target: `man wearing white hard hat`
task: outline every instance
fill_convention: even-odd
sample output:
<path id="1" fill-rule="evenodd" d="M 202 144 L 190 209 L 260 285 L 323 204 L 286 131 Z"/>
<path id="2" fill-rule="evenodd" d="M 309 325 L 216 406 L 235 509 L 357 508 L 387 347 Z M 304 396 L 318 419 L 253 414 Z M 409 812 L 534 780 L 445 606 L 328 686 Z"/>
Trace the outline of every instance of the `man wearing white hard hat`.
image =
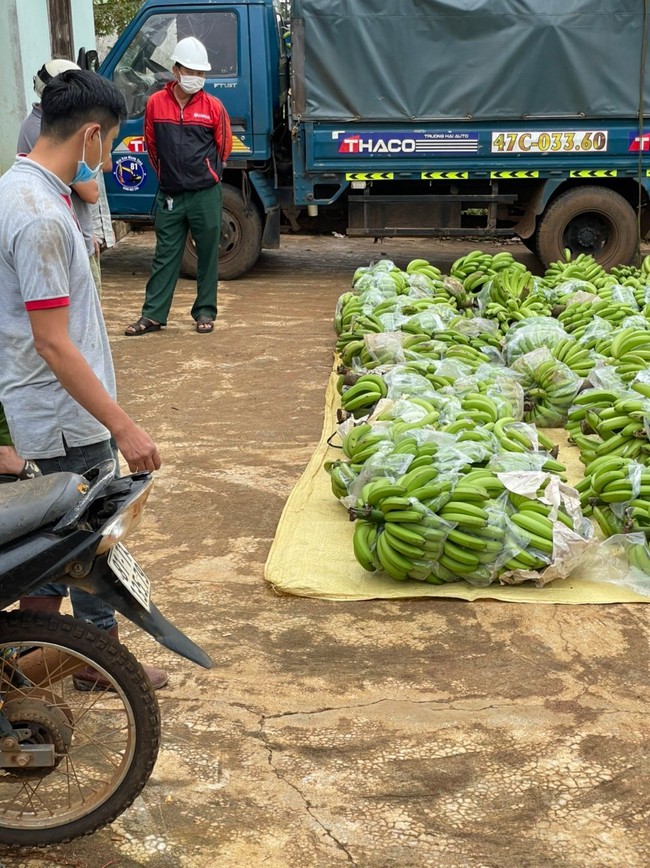
<path id="1" fill-rule="evenodd" d="M 149 158 L 159 180 L 159 189 L 156 200 L 156 249 L 140 319 L 126 328 L 126 336 L 136 336 L 159 330 L 166 324 L 180 270 L 187 232 L 191 231 L 197 253 L 197 295 L 191 310 L 197 333 L 212 333 L 217 313 L 218 254 L 221 231 L 222 194 L 221 181 L 224 166 L 232 148 L 232 136 L 229 118 L 222 102 L 204 91 L 206 73 L 211 69 L 206 49 L 195 36 L 179 40 L 172 55 L 174 80 L 149 98 L 145 112 L 145 139 Z"/>

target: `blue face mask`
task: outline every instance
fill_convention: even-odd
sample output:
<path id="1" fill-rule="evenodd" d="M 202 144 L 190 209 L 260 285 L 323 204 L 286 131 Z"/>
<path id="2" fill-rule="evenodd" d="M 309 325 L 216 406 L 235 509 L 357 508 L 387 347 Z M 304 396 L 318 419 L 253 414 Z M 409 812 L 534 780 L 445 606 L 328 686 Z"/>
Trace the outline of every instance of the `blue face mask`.
<path id="1" fill-rule="evenodd" d="M 77 183 L 81 183 L 96 179 L 101 169 L 103 161 L 103 145 L 100 137 L 100 159 L 96 169 L 91 169 L 85 161 L 85 153 L 87 130 L 84 136 L 84 141 L 82 155 L 82 159 L 77 164 L 77 171 L 69 186 L 71 186 Z"/>

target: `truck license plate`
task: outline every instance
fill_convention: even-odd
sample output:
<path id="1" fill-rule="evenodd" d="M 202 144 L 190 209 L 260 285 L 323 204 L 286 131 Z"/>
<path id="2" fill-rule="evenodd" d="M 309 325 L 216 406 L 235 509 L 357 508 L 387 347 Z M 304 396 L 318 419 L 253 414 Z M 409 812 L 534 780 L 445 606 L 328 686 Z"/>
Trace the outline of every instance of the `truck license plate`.
<path id="1" fill-rule="evenodd" d="M 122 543 L 117 543 L 109 552 L 107 560 L 109 567 L 116 577 L 131 594 L 146 610 L 150 612 L 150 581 L 135 559 Z"/>

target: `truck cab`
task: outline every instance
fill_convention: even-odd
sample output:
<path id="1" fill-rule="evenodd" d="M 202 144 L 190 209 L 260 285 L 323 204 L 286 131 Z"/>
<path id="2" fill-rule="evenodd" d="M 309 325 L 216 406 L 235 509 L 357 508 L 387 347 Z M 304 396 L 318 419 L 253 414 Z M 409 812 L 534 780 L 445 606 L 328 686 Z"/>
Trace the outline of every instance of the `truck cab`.
<path id="1" fill-rule="evenodd" d="M 265 174 L 255 167 L 267 167 L 271 159 L 273 133 L 281 127 L 286 96 L 286 59 L 278 0 L 209 0 L 205 2 L 183 2 L 179 0 L 147 0 L 118 40 L 98 71 L 117 85 L 126 97 L 128 117 L 121 127 L 113 151 L 113 171 L 105 177 L 112 217 L 132 222 L 152 222 L 158 180 L 148 158 L 143 135 L 144 113 L 147 98 L 173 78 L 171 55 L 178 40 L 193 35 L 205 45 L 212 69 L 206 76 L 205 92 L 221 100 L 230 116 L 233 134 L 233 149 L 223 175 L 224 208 L 220 262 L 220 278 L 235 278 L 252 267 L 262 247 L 279 247 L 279 214 L 276 198 Z M 194 274 L 197 260 L 189 235 L 183 265 L 187 273 Z"/>

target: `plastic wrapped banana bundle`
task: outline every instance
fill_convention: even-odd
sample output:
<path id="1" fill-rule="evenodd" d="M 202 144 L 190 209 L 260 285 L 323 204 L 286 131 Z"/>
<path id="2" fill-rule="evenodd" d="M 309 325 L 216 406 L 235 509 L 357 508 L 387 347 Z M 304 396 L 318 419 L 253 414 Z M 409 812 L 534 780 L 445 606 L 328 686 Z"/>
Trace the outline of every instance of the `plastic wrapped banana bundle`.
<path id="1" fill-rule="evenodd" d="M 424 259 L 412 260 L 403 270 L 388 260 L 356 271 L 351 289 L 341 295 L 336 310 L 341 459 L 327 463 L 332 490 L 354 520 L 353 554 L 368 573 L 380 571 L 399 581 L 453 582 L 463 580 L 475 585 L 531 581 L 540 585 L 569 575 L 582 558 L 597 561 L 600 548 L 609 546 L 634 582 L 650 574 L 650 312 L 650 255 L 639 268 L 621 265 L 607 274 L 591 256 L 566 257 L 551 265 L 543 277 L 533 276 L 506 251 L 493 255 L 476 250 L 454 262 L 447 276 Z M 551 428 L 562 428 L 584 469 L 583 479 L 570 486 Z"/>

